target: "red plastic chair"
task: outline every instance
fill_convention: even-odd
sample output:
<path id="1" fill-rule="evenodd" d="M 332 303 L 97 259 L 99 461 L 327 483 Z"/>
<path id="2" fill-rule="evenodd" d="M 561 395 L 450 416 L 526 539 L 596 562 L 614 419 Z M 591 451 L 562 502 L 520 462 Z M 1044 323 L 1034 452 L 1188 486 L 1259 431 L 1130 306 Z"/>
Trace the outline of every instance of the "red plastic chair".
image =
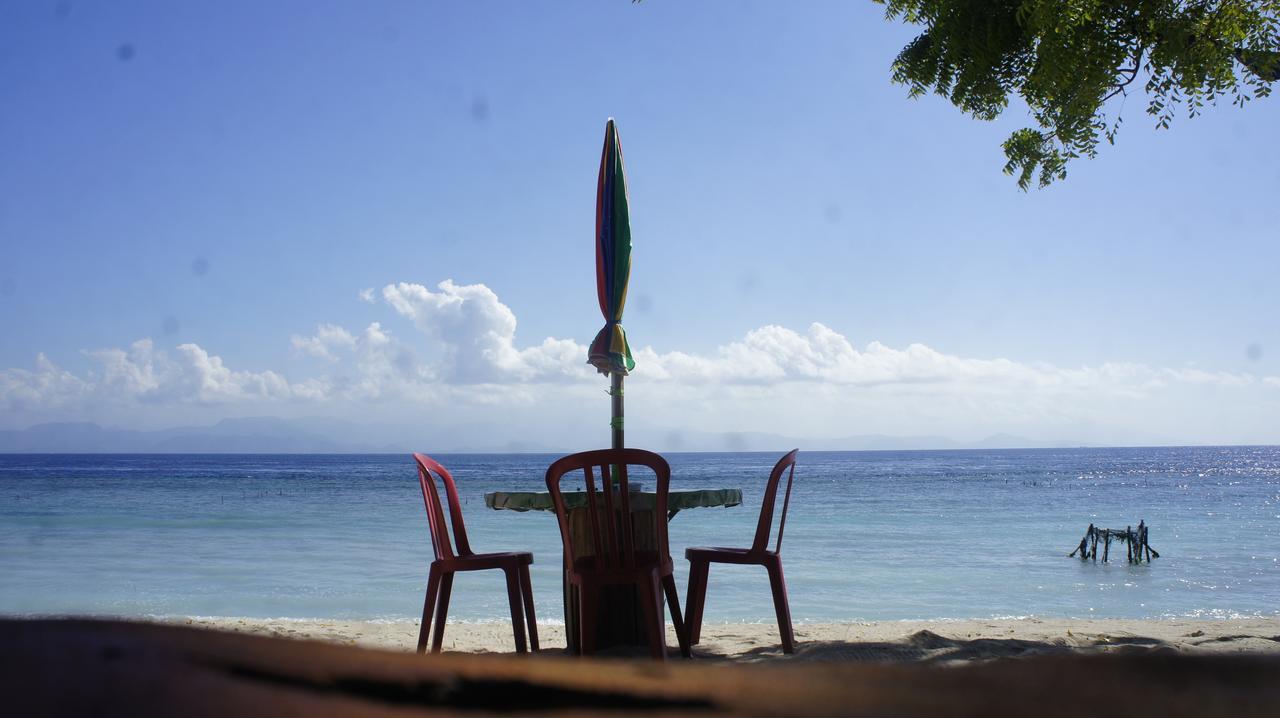
<path id="1" fill-rule="evenodd" d="M 474 554 L 469 546 L 456 487 L 451 474 L 441 465 L 426 455 L 414 453 L 414 458 L 418 468 L 420 483 L 427 512 L 435 558 L 431 564 L 417 651 L 424 652 L 434 616 L 434 636 L 431 651 L 440 653 L 453 580 L 455 572 L 500 569 L 505 573 L 517 653 L 526 653 L 525 626 L 521 614 L 521 607 L 528 621 L 529 639 L 533 651 L 539 651 L 539 646 L 529 569 L 533 559 L 531 552 L 517 552 Z M 456 552 L 450 539 L 443 509 L 433 473 L 440 478 L 446 490 Z"/>
<path id="2" fill-rule="evenodd" d="M 779 460 L 771 472 L 764 494 L 759 521 L 753 545 L 749 548 L 698 547 L 687 549 L 685 556 L 691 562 L 686 605 L 690 644 L 699 642 L 710 562 L 764 566 L 768 571 L 784 653 L 794 653 L 795 642 L 780 555 L 780 550 L 797 454 L 797 449 L 791 451 Z M 778 485 L 785 471 L 788 480 L 775 548 L 769 552 L 768 545 Z"/>
<path id="3" fill-rule="evenodd" d="M 631 583 L 637 588 L 653 659 L 666 660 L 663 593 L 667 599 L 683 656 L 690 657 L 689 644 L 681 615 L 668 545 L 667 512 L 670 472 L 669 464 L 658 454 L 638 449 L 609 449 L 578 453 L 558 459 L 547 469 L 546 482 L 551 494 L 562 538 L 567 582 L 578 594 L 580 639 L 577 644 L 582 655 L 595 651 L 597 626 L 603 586 Z M 656 494 L 653 514 L 656 550 L 636 550 L 628 478 L 628 465 L 648 467 L 656 476 Z M 590 555 L 581 555 L 575 548 L 565 501 L 560 485 L 563 476 L 577 470 L 583 471 L 586 494 L 588 545 L 592 547 Z"/>

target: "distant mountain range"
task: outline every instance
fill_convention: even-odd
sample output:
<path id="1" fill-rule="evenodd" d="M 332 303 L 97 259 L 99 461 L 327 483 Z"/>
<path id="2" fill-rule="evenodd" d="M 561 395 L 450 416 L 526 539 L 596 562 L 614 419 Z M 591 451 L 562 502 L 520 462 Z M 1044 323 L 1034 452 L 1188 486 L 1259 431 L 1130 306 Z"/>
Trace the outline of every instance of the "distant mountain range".
<path id="1" fill-rule="evenodd" d="M 503 436 L 501 428 L 476 425 L 451 427 L 448 432 L 425 429 L 380 427 L 333 419 L 286 419 L 271 417 L 225 419 L 211 426 L 195 426 L 146 431 L 108 428 L 92 423 L 46 423 L 19 430 L 0 430 L 0 453 L 406 453 L 416 449 L 444 453 L 563 453 L 604 445 L 608 433 L 603 430 L 596 446 L 572 446 L 546 441 L 511 441 L 503 443 L 477 441 L 475 437 Z M 628 432 L 628 445 L 669 452 L 744 451 L 782 451 L 797 447 L 813 451 L 1022 448 L 1044 447 L 1045 443 L 1007 434 L 998 434 L 976 442 L 961 442 L 938 436 L 861 435 L 830 439 L 808 439 L 758 432 L 697 432 L 638 427 Z M 1079 446 L 1079 443 L 1053 443 L 1050 447 Z"/>

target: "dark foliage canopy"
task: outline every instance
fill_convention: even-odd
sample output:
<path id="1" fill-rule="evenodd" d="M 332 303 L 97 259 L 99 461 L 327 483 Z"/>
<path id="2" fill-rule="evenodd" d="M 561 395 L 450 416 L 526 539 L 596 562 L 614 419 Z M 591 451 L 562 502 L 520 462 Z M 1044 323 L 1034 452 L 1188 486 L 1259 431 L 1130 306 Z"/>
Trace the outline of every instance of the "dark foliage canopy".
<path id="1" fill-rule="evenodd" d="M 1177 112 L 1193 117 L 1223 97 L 1240 107 L 1267 95 L 1280 73 L 1280 0 L 877 0 L 886 6 L 886 17 L 924 26 L 923 32 L 902 50 L 893 63 L 893 81 L 906 85 L 913 98 L 932 92 L 946 97 L 964 112 L 987 121 L 1001 115 L 1015 94 L 1025 102 L 1037 127 L 1017 130 L 1004 142 L 1005 172 L 1015 176 L 1024 191 L 1035 181 L 1042 187 L 1066 176 L 1067 162 L 1080 156 L 1095 157 L 1101 140 L 1114 143 L 1126 97 L 1139 88 L 1145 92 L 1146 111 L 1160 128 L 1167 128 Z"/>

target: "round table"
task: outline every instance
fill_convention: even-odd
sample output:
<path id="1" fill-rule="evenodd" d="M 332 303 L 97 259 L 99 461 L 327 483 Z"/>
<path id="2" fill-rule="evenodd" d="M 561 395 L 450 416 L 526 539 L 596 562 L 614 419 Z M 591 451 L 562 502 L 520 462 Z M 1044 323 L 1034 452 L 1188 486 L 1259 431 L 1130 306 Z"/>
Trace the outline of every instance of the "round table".
<path id="1" fill-rule="evenodd" d="M 711 507 L 731 507 L 740 505 L 742 500 L 741 488 L 672 491 L 668 492 L 668 518 L 685 509 Z M 554 511 L 554 506 L 549 492 L 491 492 L 485 494 L 485 503 L 488 508 L 497 510 L 530 511 Z M 632 510 L 653 510 L 656 497 L 654 493 L 641 490 L 632 492 Z M 566 507 L 571 510 L 586 506 L 586 491 L 563 492 Z"/>
<path id="2" fill-rule="evenodd" d="M 647 643 L 638 604 L 631 590 L 613 591 L 603 603 L 597 635 L 598 648 L 614 645 L 643 645 Z M 739 506 L 742 500 L 741 488 L 672 491 L 668 493 L 668 521 L 683 509 Z M 555 511 L 550 492 L 491 492 L 485 494 L 485 505 L 494 510 L 531 511 Z M 631 491 L 630 499 L 635 529 L 634 541 L 637 549 L 656 549 L 651 518 L 656 500 L 654 492 Z M 565 579 L 563 588 L 566 631 L 566 640 L 571 651 L 577 652 L 578 618 L 576 600 Z M 586 523 L 586 491 L 563 492 L 571 526 Z M 571 530 L 576 554 L 589 555 L 593 550 L 585 536 L 581 542 L 576 538 L 586 533 Z"/>

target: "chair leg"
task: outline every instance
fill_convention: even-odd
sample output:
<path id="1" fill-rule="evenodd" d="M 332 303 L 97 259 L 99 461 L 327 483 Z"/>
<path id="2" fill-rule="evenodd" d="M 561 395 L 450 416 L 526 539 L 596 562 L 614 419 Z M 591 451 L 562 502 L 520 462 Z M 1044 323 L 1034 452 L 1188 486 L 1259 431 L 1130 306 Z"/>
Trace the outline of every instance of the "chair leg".
<path id="1" fill-rule="evenodd" d="M 578 645 L 580 655 L 589 655 L 594 654 L 596 646 L 597 620 L 598 620 L 597 607 L 599 598 L 597 586 L 578 585 L 579 602 L 579 627 L 580 635 Z"/>
<path id="2" fill-rule="evenodd" d="M 568 571 L 561 571 L 566 648 L 571 655 L 578 655 L 582 653 L 580 646 L 581 628 L 580 590 L 577 585 L 569 581 Z"/>
<path id="3" fill-rule="evenodd" d="M 444 574 L 441 579 L 436 609 L 435 626 L 432 643 L 432 653 L 439 653 L 441 649 L 446 622 L 454 574 L 450 572 Z"/>
<path id="4" fill-rule="evenodd" d="M 785 582 L 780 557 L 766 564 L 769 576 L 782 643 L 784 653 L 789 654 L 794 653 L 795 643 Z"/>
<path id="5" fill-rule="evenodd" d="M 516 649 L 517 654 L 523 654 L 527 652 L 525 631 L 523 616 L 519 572 L 518 567 L 504 569 L 506 581 Z"/>
<path id="6" fill-rule="evenodd" d="M 429 639 L 440 580 L 440 574 L 434 567 L 430 570 L 423 610 L 423 614 L 417 646 L 417 653 L 424 653 Z"/>
<path id="7" fill-rule="evenodd" d="M 521 565 L 519 574 L 530 646 L 532 653 L 540 650 L 535 611 L 529 569 L 529 565 Z"/>
<path id="8" fill-rule="evenodd" d="M 691 658 L 691 653 L 687 625 L 682 618 L 678 598 L 677 589 L 673 575 L 665 575 L 662 580 L 663 587 L 680 647 L 681 655 L 686 658 Z"/>
<path id="9" fill-rule="evenodd" d="M 651 655 L 655 660 L 666 661 L 666 655 L 665 632 L 663 622 L 660 582 L 657 575 L 637 582 L 636 587 L 644 618 L 645 626 L 650 645 Z"/>
<path id="10" fill-rule="evenodd" d="M 690 645 L 699 644 L 709 571 L 709 561 L 691 561 L 685 610 L 687 633 Z"/>

